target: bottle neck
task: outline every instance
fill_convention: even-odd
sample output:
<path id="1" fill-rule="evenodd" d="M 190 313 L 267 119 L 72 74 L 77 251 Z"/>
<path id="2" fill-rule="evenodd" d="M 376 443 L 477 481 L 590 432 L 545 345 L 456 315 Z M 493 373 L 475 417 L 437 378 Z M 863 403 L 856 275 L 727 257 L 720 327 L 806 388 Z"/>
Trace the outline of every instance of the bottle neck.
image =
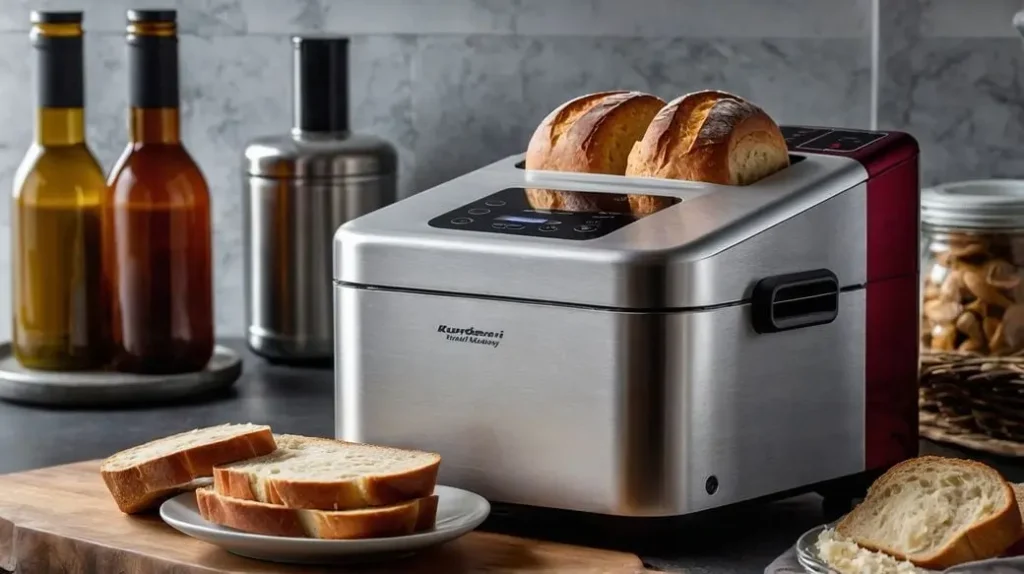
<path id="1" fill-rule="evenodd" d="M 129 125 L 130 138 L 133 143 L 152 144 L 180 144 L 179 81 L 177 38 L 172 24 L 163 23 L 133 24 L 129 29 L 128 44 L 128 64 L 130 77 L 129 96 L 130 116 Z"/>
<path id="2" fill-rule="evenodd" d="M 80 23 L 45 23 L 34 26 L 31 35 L 32 43 L 35 49 L 36 68 L 35 81 L 36 113 L 34 137 L 37 144 L 45 146 L 74 145 L 83 143 L 85 138 L 84 115 L 84 72 L 83 41 Z"/>
<path id="3" fill-rule="evenodd" d="M 80 108 L 39 108 L 36 113 L 35 132 L 35 142 L 42 146 L 74 145 L 83 143 L 85 138 L 84 119 L 84 110 Z"/>
<path id="4" fill-rule="evenodd" d="M 180 118 L 179 109 L 174 107 L 164 108 L 133 108 L 130 113 L 129 137 L 132 144 L 180 144 Z"/>

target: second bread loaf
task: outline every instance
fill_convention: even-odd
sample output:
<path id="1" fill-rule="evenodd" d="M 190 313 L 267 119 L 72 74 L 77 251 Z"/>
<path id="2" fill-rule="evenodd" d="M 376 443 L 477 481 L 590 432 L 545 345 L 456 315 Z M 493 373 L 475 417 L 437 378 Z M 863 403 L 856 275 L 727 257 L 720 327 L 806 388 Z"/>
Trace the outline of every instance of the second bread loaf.
<path id="1" fill-rule="evenodd" d="M 789 160 L 787 145 L 779 127 L 765 111 L 740 97 L 722 91 L 706 90 L 685 95 L 669 103 L 654 118 L 642 138 L 632 149 L 625 172 L 629 176 L 649 177 L 696 181 L 726 185 L 745 185 L 753 183 L 788 166 Z"/>

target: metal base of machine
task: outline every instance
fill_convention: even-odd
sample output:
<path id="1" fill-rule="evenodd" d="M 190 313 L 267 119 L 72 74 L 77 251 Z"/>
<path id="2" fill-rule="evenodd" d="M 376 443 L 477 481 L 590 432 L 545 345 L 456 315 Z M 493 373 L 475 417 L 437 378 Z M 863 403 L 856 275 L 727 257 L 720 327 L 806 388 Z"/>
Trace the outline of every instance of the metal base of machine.
<path id="1" fill-rule="evenodd" d="M 146 375 L 106 371 L 52 372 L 28 369 L 19 364 L 13 355 L 10 342 L 0 345 L 0 400 L 43 406 L 66 407 L 102 407 L 134 405 L 189 399 L 216 394 L 231 387 L 242 373 L 242 359 L 233 349 L 216 345 L 213 356 L 205 369 L 191 373 L 168 375 Z"/>
<path id="2" fill-rule="evenodd" d="M 767 504 L 803 495 L 816 494 L 821 496 L 821 523 L 829 522 L 848 512 L 854 503 L 863 498 L 868 487 L 885 470 L 876 470 L 855 474 L 837 479 L 680 516 L 648 517 L 623 517 L 494 502 L 488 520 L 479 528 L 484 531 L 539 538 L 573 544 L 585 544 L 640 553 L 650 552 L 659 553 L 668 548 L 673 552 L 681 552 L 681 541 L 690 540 L 699 548 L 701 539 L 727 540 L 736 533 L 736 525 L 752 519 L 768 523 L 779 518 Z"/>
<path id="3" fill-rule="evenodd" d="M 247 339 L 247 346 L 255 354 L 272 363 L 291 366 L 329 367 L 333 365 L 333 340 L 325 345 L 321 342 L 309 341 L 277 336 L 250 327 Z"/>

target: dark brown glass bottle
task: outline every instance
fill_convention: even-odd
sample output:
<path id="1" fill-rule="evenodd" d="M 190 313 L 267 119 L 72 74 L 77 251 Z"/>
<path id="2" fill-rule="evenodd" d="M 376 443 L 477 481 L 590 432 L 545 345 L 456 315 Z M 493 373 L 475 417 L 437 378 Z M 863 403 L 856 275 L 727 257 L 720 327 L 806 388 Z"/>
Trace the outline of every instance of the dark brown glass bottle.
<path id="1" fill-rule="evenodd" d="M 179 121 L 178 54 L 175 11 L 129 10 L 127 32 L 129 77 L 130 141 L 110 174 L 104 213 L 104 270 L 112 296 L 113 368 L 128 372 L 169 374 L 201 370 L 210 360 L 214 345 L 210 200 L 207 184 L 200 169 L 181 143 Z"/>
<path id="2" fill-rule="evenodd" d="M 105 304 L 101 266 L 101 204 L 105 188 L 103 171 L 85 142 L 82 12 L 33 12 L 31 38 L 36 56 L 36 109 L 34 141 L 15 174 L 11 215 L 12 249 L 13 356 L 25 367 L 42 370 L 71 371 L 103 367 L 107 350 Z"/>

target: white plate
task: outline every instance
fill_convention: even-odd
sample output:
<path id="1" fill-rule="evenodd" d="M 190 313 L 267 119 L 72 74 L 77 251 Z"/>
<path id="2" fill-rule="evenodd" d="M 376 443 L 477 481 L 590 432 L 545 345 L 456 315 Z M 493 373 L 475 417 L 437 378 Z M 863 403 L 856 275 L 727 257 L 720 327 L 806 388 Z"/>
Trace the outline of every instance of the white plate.
<path id="1" fill-rule="evenodd" d="M 350 540 L 328 540 L 271 536 L 248 533 L 208 522 L 199 515 L 194 492 L 184 493 L 164 502 L 160 508 L 160 516 L 168 524 L 180 532 L 220 547 L 229 552 L 250 558 L 283 563 L 309 564 L 387 559 L 421 550 L 451 541 L 468 533 L 484 522 L 490 511 L 489 501 L 474 493 L 456 488 L 437 485 L 434 492 L 439 497 L 435 529 L 415 534 L 385 538 Z"/>

